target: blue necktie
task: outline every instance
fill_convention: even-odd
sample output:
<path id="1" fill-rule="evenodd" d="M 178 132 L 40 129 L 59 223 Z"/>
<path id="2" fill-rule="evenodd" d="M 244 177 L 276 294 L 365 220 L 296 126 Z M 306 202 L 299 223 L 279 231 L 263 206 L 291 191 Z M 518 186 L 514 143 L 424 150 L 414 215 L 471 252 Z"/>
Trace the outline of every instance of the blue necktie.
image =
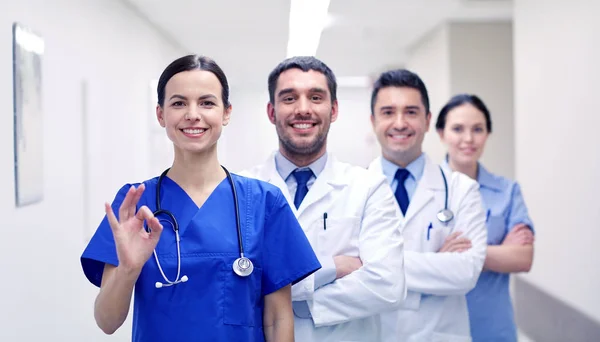
<path id="1" fill-rule="evenodd" d="M 395 175 L 395 179 L 398 181 L 397 186 L 395 193 L 395 196 L 403 214 L 405 215 L 409 204 L 408 194 L 404 185 L 405 181 L 410 174 L 409 170 L 403 169 L 398 169 Z"/>
<path id="2" fill-rule="evenodd" d="M 309 180 L 313 174 L 312 170 L 308 169 L 309 170 L 297 170 L 292 173 L 295 178 L 297 183 L 297 187 L 294 199 L 294 206 L 298 209 L 304 198 L 309 190 L 307 184 Z"/>
<path id="3" fill-rule="evenodd" d="M 292 173 L 296 180 L 297 184 L 296 192 L 294 198 L 294 206 L 298 209 L 309 190 L 307 184 L 309 180 L 314 174 L 311 169 L 301 170 L 297 170 Z M 293 309 L 295 316 L 302 318 L 311 318 L 310 310 L 306 301 L 293 301 L 292 303 Z"/>

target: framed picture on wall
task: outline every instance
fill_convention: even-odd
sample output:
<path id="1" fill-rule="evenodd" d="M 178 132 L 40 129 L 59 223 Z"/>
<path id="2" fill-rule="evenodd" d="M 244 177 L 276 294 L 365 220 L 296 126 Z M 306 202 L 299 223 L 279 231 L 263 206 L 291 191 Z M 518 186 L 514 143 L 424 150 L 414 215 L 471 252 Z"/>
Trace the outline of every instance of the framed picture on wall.
<path id="1" fill-rule="evenodd" d="M 15 194 L 16 206 L 19 207 L 43 201 L 43 115 L 42 86 L 42 57 L 44 53 L 44 41 L 42 37 L 26 27 L 18 23 L 13 23 L 13 80 L 14 124 L 14 156 L 15 178 Z"/>

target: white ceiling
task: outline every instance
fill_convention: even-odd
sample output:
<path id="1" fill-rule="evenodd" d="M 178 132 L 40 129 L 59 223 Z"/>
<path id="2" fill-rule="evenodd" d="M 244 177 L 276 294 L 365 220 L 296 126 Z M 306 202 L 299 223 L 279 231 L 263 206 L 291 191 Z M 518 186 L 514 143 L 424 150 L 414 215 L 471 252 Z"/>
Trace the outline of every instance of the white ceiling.
<path id="1" fill-rule="evenodd" d="M 215 59 L 225 71 L 232 85 L 253 84 L 266 87 L 266 81 L 269 71 L 286 57 L 290 0 L 259 0 L 255 1 L 241 0 L 126 0 L 158 29 L 173 40 L 187 52 L 207 55 Z M 332 25 L 323 31 L 317 56 L 329 65 L 338 76 L 364 76 L 388 67 L 402 65 L 412 45 L 437 26 L 449 21 L 507 20 L 512 17 L 512 1 L 508 0 L 331 0 L 329 9 L 332 19 Z"/>

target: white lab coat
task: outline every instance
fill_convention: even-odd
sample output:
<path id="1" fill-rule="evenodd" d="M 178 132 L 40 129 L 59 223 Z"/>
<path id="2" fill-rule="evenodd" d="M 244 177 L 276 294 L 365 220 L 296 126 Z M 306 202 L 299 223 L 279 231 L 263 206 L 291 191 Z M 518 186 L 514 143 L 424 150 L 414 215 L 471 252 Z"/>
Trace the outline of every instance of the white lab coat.
<path id="1" fill-rule="evenodd" d="M 439 166 L 426 157 L 423 175 L 411 199 L 403 224 L 403 231 L 405 242 L 405 269 L 408 292 L 406 300 L 401 309 L 382 316 L 382 331 L 385 342 L 464 342 L 471 341 L 467 304 L 465 296 L 476 284 L 485 260 L 487 244 L 487 232 L 485 224 L 485 214 L 477 182 L 463 174 L 456 172 L 445 172 L 449 192 L 448 205 L 455 215 L 454 219 L 446 224 L 440 222 L 435 215 L 445 206 L 445 187 Z M 457 231 L 471 240 L 472 246 L 469 250 L 461 253 L 437 253 L 447 236 Z M 375 174 L 383 174 L 380 156 L 372 162 L 368 169 Z M 429 229 L 430 239 L 426 240 Z"/>
<path id="2" fill-rule="evenodd" d="M 269 182 L 279 187 L 292 207 L 319 260 L 332 260 L 333 256 L 344 255 L 360 257 L 363 265 L 360 269 L 327 285 L 314 290 L 314 274 L 292 287 L 292 301 L 307 301 L 313 319 L 295 317 L 295 340 L 305 342 L 351 341 L 370 342 L 381 341 L 379 313 L 392 311 L 400 306 L 406 295 L 405 277 L 403 267 L 403 240 L 401 232 L 401 213 L 389 186 L 383 175 L 373 176 L 365 169 L 337 161 L 334 156 L 328 154 L 326 165 L 308 192 L 300 207 L 296 210 L 286 184 L 275 168 L 274 154 L 264 163 L 240 174 Z M 323 212 L 327 212 L 326 227 L 324 231 Z"/>

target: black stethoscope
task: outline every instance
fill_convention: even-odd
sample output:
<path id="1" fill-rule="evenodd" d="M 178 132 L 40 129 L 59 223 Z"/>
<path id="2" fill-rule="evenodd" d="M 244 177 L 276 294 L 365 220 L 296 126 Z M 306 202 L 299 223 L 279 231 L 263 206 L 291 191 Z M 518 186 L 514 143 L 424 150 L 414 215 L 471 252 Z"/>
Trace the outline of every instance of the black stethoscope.
<path id="1" fill-rule="evenodd" d="M 452 211 L 448 208 L 448 196 L 449 198 L 448 191 L 448 186 L 446 177 L 441 166 L 439 166 L 443 178 L 445 189 L 445 202 L 444 209 L 442 209 L 438 212 L 437 217 L 439 221 L 443 223 L 447 223 L 453 219 L 454 215 Z"/>
<path id="2" fill-rule="evenodd" d="M 160 202 L 160 192 L 162 181 L 169 169 L 166 169 L 160 176 L 157 183 L 156 194 L 156 211 L 152 214 L 156 217 L 161 214 L 167 215 L 170 220 L 166 220 L 172 227 L 175 233 L 177 249 L 177 275 L 175 281 L 170 281 L 166 276 L 160 264 L 155 249 L 154 252 L 154 256 L 160 272 L 166 282 L 167 283 L 158 282 L 154 283 L 156 288 L 160 288 L 174 285 L 183 282 L 187 282 L 189 278 L 184 274 L 180 279 L 181 262 L 180 243 L 179 228 L 178 223 L 174 215 L 169 210 L 161 209 Z M 235 208 L 236 222 L 239 249 L 240 257 L 235 260 L 233 264 L 233 270 L 238 276 L 245 277 L 252 274 L 254 268 L 252 261 L 244 256 L 244 251 L 242 237 L 238 203 L 235 185 L 229 172 L 225 167 L 221 166 L 225 172 L 232 189 Z"/>

